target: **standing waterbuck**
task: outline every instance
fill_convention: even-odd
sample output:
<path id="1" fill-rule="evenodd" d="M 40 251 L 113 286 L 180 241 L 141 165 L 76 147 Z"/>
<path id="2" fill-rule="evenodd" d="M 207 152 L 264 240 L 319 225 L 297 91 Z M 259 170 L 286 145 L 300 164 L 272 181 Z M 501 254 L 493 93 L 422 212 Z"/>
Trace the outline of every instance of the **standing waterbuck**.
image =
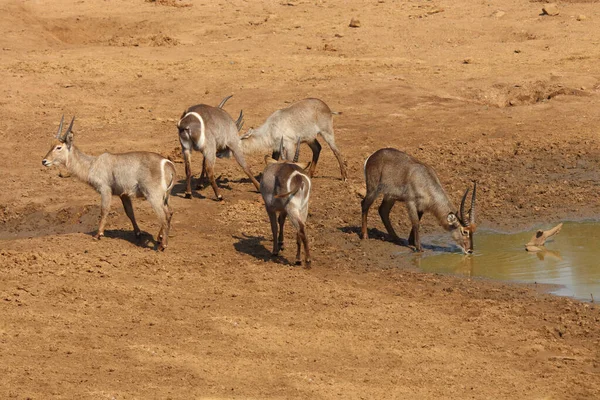
<path id="1" fill-rule="evenodd" d="M 304 171 L 310 164 L 300 165 L 298 161 L 300 143 L 298 142 L 296 148 L 296 154 L 292 162 L 287 161 L 286 153 L 281 142 L 280 151 L 283 161 L 265 158 L 267 165 L 264 170 L 260 185 L 260 189 L 270 221 L 273 237 L 273 249 L 272 253 L 275 257 L 283 247 L 285 221 L 287 216 L 297 231 L 297 245 L 296 264 L 301 265 L 301 246 L 303 243 L 305 254 L 305 264 L 308 268 L 311 263 L 309 246 L 306 231 L 306 224 L 308 213 L 308 208 L 311 186 L 311 181 Z"/>
<path id="2" fill-rule="evenodd" d="M 338 113 L 333 111 L 321 100 L 314 98 L 309 98 L 297 102 L 286 108 L 278 110 L 271 114 L 261 126 L 255 129 L 251 129 L 245 134 L 241 136 L 242 149 L 246 152 L 251 152 L 266 149 L 272 150 L 274 159 L 279 159 L 278 147 L 282 138 L 284 149 L 290 154 L 297 142 L 307 143 L 313 152 L 309 175 L 312 179 L 315 172 L 321 149 L 321 144 L 316 140 L 319 133 L 332 150 L 338 161 L 343 181 L 347 181 L 347 175 L 343 158 L 335 143 L 333 127 L 333 115 Z"/>
<path id="3" fill-rule="evenodd" d="M 389 218 L 390 211 L 397 200 L 405 202 L 412 227 L 408 240 L 409 246 L 414 246 L 417 251 L 422 251 L 419 235 L 419 223 L 424 212 L 428 211 L 434 214 L 442 227 L 451 232 L 453 238 L 465 254 L 473 253 L 473 235 L 476 229 L 475 218 L 476 181 L 474 184 L 470 210 L 465 214 L 465 203 L 469 190 L 464 193 L 458 215 L 441 185 L 439 180 L 433 168 L 398 150 L 391 148 L 385 148 L 377 151 L 366 159 L 364 169 L 366 184 L 366 195 L 361 204 L 362 208 L 362 239 L 368 238 L 367 227 L 367 217 L 369 209 L 375 200 L 380 194 L 384 195 L 379 211 L 380 216 L 388 232 L 394 240 L 400 241 L 393 228 Z"/>
<path id="4" fill-rule="evenodd" d="M 191 164 L 191 154 L 192 150 L 200 151 L 203 155 L 203 166 L 199 181 L 198 188 L 202 187 L 200 181 L 206 172 L 217 199 L 222 200 L 214 175 L 214 165 L 218 154 L 227 156 L 232 153 L 238 163 L 251 180 L 258 191 L 259 184 L 246 164 L 240 145 L 240 139 L 237 133 L 241 127 L 243 113 L 235 123 L 228 113 L 221 108 L 230 95 L 221 102 L 218 108 L 203 104 L 195 105 L 184 111 L 177 125 L 182 152 L 184 157 L 186 174 L 186 185 L 185 198 L 192 198 L 191 181 L 192 177 Z"/>
<path id="5" fill-rule="evenodd" d="M 66 132 L 62 134 L 64 115 L 60 123 L 57 135 L 41 164 L 47 167 L 57 165 L 66 167 L 70 174 L 89 184 L 101 194 L 101 216 L 98 231 L 94 238 L 99 239 L 103 236 L 106 222 L 110 207 L 112 196 L 119 196 L 127 215 L 131 221 L 136 237 L 141 237 L 141 232 L 136 222 L 131 200 L 132 197 L 143 197 L 148 200 L 160 220 L 160 230 L 158 234 L 159 250 L 166 250 L 171 220 L 173 213 L 169 204 L 169 197 L 176 178 L 176 172 L 174 164 L 158 154 L 149 152 L 133 152 L 117 154 L 104 153 L 96 157 L 88 155 L 80 151 L 73 143 L 73 130 L 74 116 Z"/>

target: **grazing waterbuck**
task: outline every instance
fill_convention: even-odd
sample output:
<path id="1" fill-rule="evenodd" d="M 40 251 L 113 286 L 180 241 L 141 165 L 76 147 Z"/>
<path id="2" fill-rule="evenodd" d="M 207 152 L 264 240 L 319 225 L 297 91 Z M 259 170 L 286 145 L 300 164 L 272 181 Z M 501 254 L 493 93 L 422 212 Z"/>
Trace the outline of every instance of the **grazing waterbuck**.
<path id="1" fill-rule="evenodd" d="M 474 181 L 470 210 L 465 214 L 465 201 L 470 189 L 467 189 L 462 198 L 459 215 L 457 215 L 433 168 L 423 163 L 401 151 L 391 148 L 385 148 L 377 151 L 366 159 L 364 169 L 366 184 L 366 195 L 361 204 L 362 208 L 362 226 L 361 235 L 363 239 L 368 238 L 367 227 L 367 217 L 369 209 L 375 200 L 382 193 L 384 197 L 378 212 L 388 232 L 396 242 L 400 240 L 396 234 L 389 219 L 390 212 L 396 200 L 405 202 L 412 227 L 408 240 L 408 244 L 415 247 L 416 251 L 422 251 L 419 235 L 419 223 L 424 212 L 430 212 L 435 215 L 442 227 L 451 232 L 453 238 L 465 254 L 473 253 L 473 235 L 476 229 L 475 218 L 476 183 Z"/>
<path id="2" fill-rule="evenodd" d="M 191 181 L 192 177 L 191 164 L 191 154 L 192 150 L 200 151 L 203 155 L 203 166 L 200 178 L 206 173 L 217 199 L 222 200 L 214 175 L 214 165 L 218 155 L 227 156 L 232 153 L 238 163 L 251 180 L 258 191 L 259 184 L 246 164 L 243 153 L 240 147 L 239 129 L 241 129 L 243 112 L 235 123 L 228 113 L 221 108 L 230 96 L 223 100 L 217 108 L 204 104 L 195 105 L 184 111 L 177 125 L 182 152 L 184 157 L 186 176 L 186 185 L 185 198 L 192 198 Z M 200 188 L 200 180 L 197 187 Z"/>
<path id="3" fill-rule="evenodd" d="M 96 157 L 83 153 L 73 144 L 73 130 L 74 116 L 67 130 L 62 134 L 64 115 L 60 123 L 56 138 L 53 142 L 49 151 L 41 162 L 46 168 L 55 165 L 66 167 L 70 174 L 87 183 L 101 194 L 101 216 L 98 231 L 94 238 L 99 239 L 103 236 L 106 222 L 110 207 L 112 196 L 119 196 L 127 215 L 131 221 L 137 239 L 141 236 L 141 232 L 136 222 L 132 205 L 131 198 L 136 197 L 142 197 L 148 200 L 160 221 L 160 230 L 158 234 L 159 250 L 165 250 L 167 246 L 171 220 L 173 212 L 169 204 L 170 192 L 175 182 L 176 172 L 174 164 L 170 161 L 155 153 L 138 151 L 118 154 L 104 153 Z"/>
<path id="4" fill-rule="evenodd" d="M 272 151 L 274 160 L 279 158 L 278 147 L 283 138 L 283 148 L 290 154 L 297 142 L 307 143 L 311 149 L 313 154 L 309 175 L 312 179 L 315 172 L 320 152 L 322 147 L 316 138 L 319 133 L 330 147 L 337 159 L 343 180 L 347 181 L 347 174 L 343 158 L 335 143 L 333 127 L 333 115 L 340 114 L 332 111 L 321 99 L 309 98 L 297 102 L 286 108 L 278 110 L 271 114 L 261 126 L 255 129 L 251 129 L 245 134 L 240 137 L 243 150 L 248 153 L 261 150 L 268 149 Z"/>
<path id="5" fill-rule="evenodd" d="M 301 245 L 304 246 L 306 267 L 309 267 L 311 263 L 309 246 L 306 231 L 306 224 L 308 213 L 308 208 L 311 186 L 311 180 L 305 171 L 310 164 L 299 164 L 298 159 L 300 143 L 297 143 L 295 157 L 291 162 L 287 160 L 286 154 L 281 141 L 280 152 L 283 160 L 279 162 L 274 159 L 265 158 L 267 165 L 264 170 L 260 185 L 260 189 L 270 221 L 273 237 L 273 249 L 272 253 L 275 257 L 283 247 L 285 221 L 287 216 L 297 231 L 297 245 L 296 264 L 301 265 Z"/>

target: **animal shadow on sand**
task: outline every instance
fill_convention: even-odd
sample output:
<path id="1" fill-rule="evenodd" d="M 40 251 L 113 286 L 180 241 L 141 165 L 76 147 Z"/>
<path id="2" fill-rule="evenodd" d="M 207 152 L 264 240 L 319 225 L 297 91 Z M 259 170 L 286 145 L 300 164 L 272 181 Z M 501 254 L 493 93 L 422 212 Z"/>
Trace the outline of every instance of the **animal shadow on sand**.
<path id="1" fill-rule="evenodd" d="M 234 244 L 234 248 L 238 251 L 252 256 L 257 259 L 263 261 L 271 261 L 279 264 L 290 265 L 294 265 L 294 263 L 290 262 L 284 257 L 281 254 L 277 256 L 273 256 L 270 250 L 261 243 L 263 241 L 267 239 L 263 236 L 250 236 L 243 233 L 243 237 L 233 235 L 232 237 L 238 241 Z M 269 245 L 271 242 L 269 239 Z"/>
<path id="2" fill-rule="evenodd" d="M 202 199 L 207 199 L 205 198 L 214 199 L 214 193 L 210 184 L 205 178 L 201 181 L 198 179 L 192 179 L 192 197 Z M 177 197 L 184 198 L 185 196 L 186 184 L 186 180 L 182 179 L 176 183 L 171 191 L 172 195 Z M 217 186 L 221 189 L 232 191 L 231 186 L 227 184 L 230 182 L 227 178 L 223 179 L 220 177 L 216 179 Z M 205 195 L 204 195 L 199 192 L 206 190 L 211 191 Z"/>
<path id="3" fill-rule="evenodd" d="M 382 231 L 375 228 L 368 229 L 369 240 L 381 240 L 393 243 L 401 246 L 406 247 L 414 251 L 414 247 L 409 245 L 407 239 L 400 238 L 400 241 L 395 240 L 387 233 Z M 457 249 L 453 246 L 441 246 L 433 244 L 427 244 L 422 242 L 421 244 L 423 249 L 432 251 L 437 252 L 444 252 L 451 253 L 456 252 Z M 350 234 L 356 234 L 360 239 L 361 235 L 361 228 L 356 226 L 347 226 L 338 228 L 342 232 Z"/>
<path id="4" fill-rule="evenodd" d="M 136 246 L 142 248 L 152 248 L 155 250 L 157 250 L 160 243 L 155 240 L 154 236 L 150 233 L 141 230 L 141 234 L 139 238 L 135 236 L 133 230 L 116 229 L 114 230 L 105 230 L 104 237 L 98 240 L 115 239 L 119 239 L 127 241 Z M 85 233 L 90 236 L 94 236 L 98 231 L 93 231 Z"/>

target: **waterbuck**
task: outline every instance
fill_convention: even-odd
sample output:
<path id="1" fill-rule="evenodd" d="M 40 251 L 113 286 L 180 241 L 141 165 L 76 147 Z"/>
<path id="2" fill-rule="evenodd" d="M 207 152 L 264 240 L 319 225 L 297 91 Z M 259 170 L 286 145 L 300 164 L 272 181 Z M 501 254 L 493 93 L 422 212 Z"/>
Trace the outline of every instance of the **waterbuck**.
<path id="1" fill-rule="evenodd" d="M 308 206 L 311 187 L 311 180 L 304 170 L 309 167 L 310 163 L 302 165 L 297 162 L 299 153 L 300 143 L 298 142 L 296 148 L 296 154 L 292 162 L 287 161 L 286 153 L 281 142 L 280 151 L 283 160 L 279 162 L 274 159 L 265 158 L 267 165 L 264 170 L 260 185 L 260 189 L 270 221 L 273 237 L 273 256 L 276 256 L 283 247 L 285 221 L 287 216 L 297 231 L 297 245 L 296 264 L 301 265 L 301 247 L 303 243 L 305 254 L 305 267 L 310 267 L 311 262 L 310 253 L 306 231 L 306 222 L 308 214 Z"/>
<path id="2" fill-rule="evenodd" d="M 309 174 L 312 179 L 314 175 L 321 150 L 321 146 L 317 140 L 317 135 L 320 134 L 332 150 L 338 161 L 342 178 L 346 182 L 347 175 L 343 158 L 335 143 L 333 127 L 333 115 L 340 114 L 332 111 L 321 99 L 309 98 L 297 102 L 286 108 L 278 110 L 271 114 L 261 126 L 255 129 L 251 129 L 245 134 L 241 136 L 242 149 L 246 152 L 251 152 L 271 148 L 274 160 L 279 158 L 278 149 L 281 138 L 284 142 L 284 149 L 290 153 L 298 141 L 308 144 L 313 153 Z"/>
<path id="3" fill-rule="evenodd" d="M 464 193 L 458 215 L 453 211 L 456 210 L 448 198 L 433 168 L 423 163 L 401 151 L 391 148 L 385 148 L 377 151 L 366 159 L 364 169 L 366 184 L 366 195 L 361 204 L 362 208 L 362 239 L 368 238 L 367 227 L 367 217 L 369 209 L 375 200 L 380 194 L 384 195 L 379 211 L 382 220 L 388 232 L 394 240 L 400 241 L 393 228 L 389 218 L 390 211 L 397 200 L 405 202 L 412 227 L 407 243 L 421 253 L 422 250 L 419 235 L 419 224 L 423 213 L 427 211 L 433 213 L 442 227 L 451 232 L 453 238 L 465 254 L 473 253 L 473 235 L 476 229 L 475 218 L 476 181 L 474 184 L 470 209 L 467 216 L 464 209 L 469 189 Z"/>
<path id="4" fill-rule="evenodd" d="M 222 200 L 214 175 L 214 165 L 218 154 L 227 156 L 231 152 L 240 166 L 249 177 L 258 191 L 259 184 L 246 164 L 240 145 L 240 140 L 238 134 L 238 127 L 241 128 L 243 114 L 241 112 L 238 121 L 234 122 L 228 113 L 221 108 L 230 96 L 223 100 L 217 108 L 203 104 L 195 105 L 184 111 L 177 125 L 182 152 L 184 157 L 186 174 L 186 185 L 185 198 L 192 198 L 191 181 L 192 177 L 191 166 L 191 154 L 192 150 L 200 151 L 203 155 L 203 166 L 198 185 L 200 189 L 200 180 L 206 173 L 217 199 Z"/>
<path id="5" fill-rule="evenodd" d="M 143 197 L 148 200 L 160 220 L 160 230 L 158 234 L 159 250 L 165 250 L 167 245 L 171 219 L 173 213 L 169 203 L 170 192 L 175 182 L 176 172 L 174 164 L 158 154 L 150 152 L 133 152 L 117 154 L 104 153 L 96 157 L 88 155 L 79 150 L 73 143 L 73 130 L 74 116 L 67 130 L 62 134 L 64 115 L 60 123 L 56 137 L 42 162 L 45 167 L 57 165 L 66 167 L 70 174 L 87 183 L 101 194 L 101 216 L 98 231 L 94 238 L 99 239 L 103 236 L 106 222 L 110 207 L 112 196 L 119 196 L 127 215 L 131 221 L 136 237 L 141 237 L 141 232 L 136 222 L 131 200 L 132 197 Z"/>

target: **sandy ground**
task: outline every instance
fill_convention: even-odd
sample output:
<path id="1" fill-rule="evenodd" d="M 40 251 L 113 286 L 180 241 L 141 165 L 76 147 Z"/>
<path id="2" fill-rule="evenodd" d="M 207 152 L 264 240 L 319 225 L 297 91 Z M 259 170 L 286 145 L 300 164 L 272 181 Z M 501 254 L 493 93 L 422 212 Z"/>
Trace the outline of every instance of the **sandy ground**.
<path id="1" fill-rule="evenodd" d="M 497 2 L 463 0 L 405 1 L 178 1 L 5 0 L 0 3 L 0 141 L 2 185 L 0 203 L 0 398 L 133 399 L 245 398 L 600 399 L 600 312 L 597 305 L 543 294 L 539 288 L 423 273 L 410 269 L 408 248 L 389 242 L 375 209 L 369 218 L 371 240 L 358 240 L 363 162 L 368 155 L 385 145 L 400 148 L 432 165 L 456 205 L 471 180 L 479 180 L 478 216 L 481 228 L 519 230 L 563 220 L 595 217 L 599 214 L 600 18 L 597 1 L 561 1 L 558 16 L 540 16 L 543 2 L 508 0 Z M 40 165 L 62 114 L 76 115 L 75 140 L 80 149 L 92 154 L 148 149 L 180 161 L 176 122 L 184 108 L 197 103 L 217 104 L 227 94 L 235 94 L 225 107 L 234 116 L 243 108 L 247 127 L 260 125 L 271 112 L 305 97 L 319 97 L 342 114 L 334 119 L 337 142 L 348 164 L 349 182 L 341 182 L 334 154 L 325 147 L 313 185 L 309 226 L 314 268 L 293 267 L 293 245 L 277 261 L 269 258 L 270 228 L 259 196 L 233 160 L 218 160 L 216 170 L 226 201 L 215 202 L 210 188 L 198 190 L 192 199 L 183 199 L 183 180 L 173 190 L 173 235 L 166 253 L 154 251 L 158 223 L 146 201 L 133 204 L 145 239 L 136 243 L 126 216 L 115 198 L 105 239 L 92 241 L 99 214 L 99 195 L 82 183 Z M 410 230 L 402 205 L 392 211 L 402 237 Z M 431 216 L 424 216 L 424 240 L 442 232 Z M 264 152 L 246 156 L 253 172 L 260 174 Z M 194 153 L 193 168 L 199 174 L 202 156 Z M 348 27 L 351 17 L 361 20 L 358 28 Z M 184 165 L 176 163 L 181 179 Z M 293 244 L 291 229 L 285 239 Z"/>

